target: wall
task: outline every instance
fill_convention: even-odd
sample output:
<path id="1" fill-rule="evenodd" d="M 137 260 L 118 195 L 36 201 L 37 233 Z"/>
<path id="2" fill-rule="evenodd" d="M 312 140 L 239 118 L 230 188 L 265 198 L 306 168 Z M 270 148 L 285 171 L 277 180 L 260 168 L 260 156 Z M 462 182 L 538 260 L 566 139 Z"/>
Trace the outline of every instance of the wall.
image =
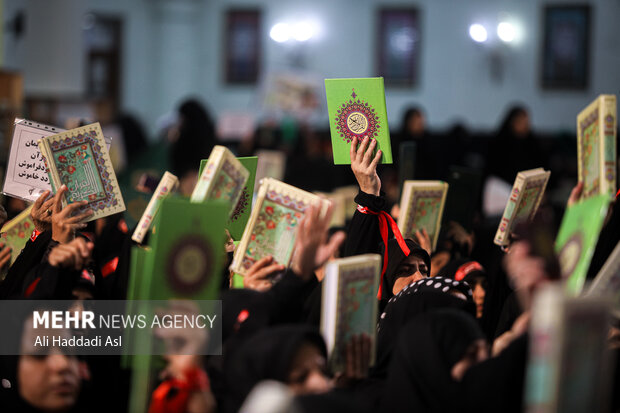
<path id="1" fill-rule="evenodd" d="M 541 0 L 518 1 L 478 0 L 419 0 L 415 3 L 403 0 L 262 0 L 89 0 L 86 8 L 92 11 L 124 16 L 123 106 L 138 115 L 154 129 L 156 120 L 173 109 L 185 95 L 201 96 L 216 113 L 228 110 L 256 110 L 259 106 L 258 87 L 226 86 L 220 81 L 223 77 L 222 49 L 225 11 L 230 7 L 259 6 L 263 11 L 263 73 L 284 68 L 287 60 L 287 47 L 269 40 L 270 26 L 283 19 L 313 18 L 322 23 L 320 37 L 305 46 L 308 73 L 320 80 L 325 77 L 374 76 L 376 9 L 382 5 L 417 5 L 422 13 L 420 82 L 416 88 L 387 90 L 388 117 L 393 130 L 399 127 L 401 114 L 410 102 L 425 106 L 431 128 L 443 128 L 460 119 L 473 128 L 496 128 L 510 102 L 524 102 L 531 108 L 534 128 L 550 132 L 574 131 L 575 114 L 599 93 L 617 93 L 620 85 L 620 26 L 614 23 L 620 13 L 620 0 L 593 0 L 590 75 L 588 90 L 575 92 L 556 92 L 540 90 L 539 81 L 543 6 L 549 2 Z M 500 80 L 490 76 L 489 50 L 471 41 L 467 28 L 475 21 L 496 22 L 502 13 L 521 23 L 523 35 L 521 43 L 496 50 L 503 55 L 504 69 Z M 5 35 L 5 66 L 23 67 L 23 50 Z M 5 20 L 15 8 L 16 0 L 4 0 Z"/>

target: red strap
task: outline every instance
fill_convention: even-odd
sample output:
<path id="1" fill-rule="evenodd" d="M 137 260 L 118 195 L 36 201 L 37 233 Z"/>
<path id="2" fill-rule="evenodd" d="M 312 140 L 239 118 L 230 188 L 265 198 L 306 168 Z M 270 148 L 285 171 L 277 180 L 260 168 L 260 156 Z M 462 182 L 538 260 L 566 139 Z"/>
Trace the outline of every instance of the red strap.
<path id="1" fill-rule="evenodd" d="M 118 265 L 119 257 L 115 257 L 104 265 L 101 269 L 101 273 L 104 278 L 108 276 L 110 274 L 116 271 Z"/>
<path id="2" fill-rule="evenodd" d="M 616 195 L 616 198 L 620 197 L 620 189 L 619 189 Z"/>
<path id="3" fill-rule="evenodd" d="M 201 368 L 194 367 L 184 372 L 184 379 L 176 378 L 171 378 L 164 381 L 156 388 L 152 395 L 148 413 L 183 413 L 187 411 L 187 404 L 189 400 L 189 396 L 194 392 L 200 392 L 209 390 L 210 386 L 208 378 L 205 372 Z"/>
<path id="4" fill-rule="evenodd" d="M 382 240 L 385 246 L 383 264 L 377 298 L 381 299 L 383 295 L 382 286 L 384 277 L 388 263 L 388 224 L 391 229 L 401 249 L 405 256 L 409 256 L 410 250 L 402 236 L 402 235 L 396 223 L 393 219 L 387 212 L 383 211 L 376 212 L 358 204 L 357 209 L 360 213 L 374 215 L 378 215 L 380 232 Z"/>
<path id="5" fill-rule="evenodd" d="M 41 232 L 35 229 L 34 229 L 30 237 L 30 240 L 33 242 L 37 239 Z"/>
<path id="6" fill-rule="evenodd" d="M 460 266 L 456 272 L 454 278 L 455 280 L 460 281 L 464 279 L 469 273 L 475 270 L 484 270 L 481 264 L 475 261 L 470 261 Z"/>
<path id="7" fill-rule="evenodd" d="M 27 298 L 33 293 L 38 283 L 40 282 L 41 278 L 42 277 L 37 277 L 27 288 L 24 295 Z"/>

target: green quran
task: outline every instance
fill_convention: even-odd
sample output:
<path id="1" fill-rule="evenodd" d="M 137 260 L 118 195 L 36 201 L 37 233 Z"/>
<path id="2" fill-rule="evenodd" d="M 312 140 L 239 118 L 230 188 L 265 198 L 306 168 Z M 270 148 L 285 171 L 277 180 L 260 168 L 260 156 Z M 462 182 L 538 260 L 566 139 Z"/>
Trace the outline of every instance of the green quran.
<path id="1" fill-rule="evenodd" d="M 351 142 L 356 136 L 360 142 L 365 136 L 377 140 L 376 150 L 381 149 L 382 155 L 380 163 L 392 164 L 392 154 L 385 99 L 384 81 L 382 77 L 376 78 L 325 79 L 325 88 L 329 115 L 334 164 L 350 164 L 350 150 Z"/>
<path id="2" fill-rule="evenodd" d="M 562 277 L 567 281 L 567 288 L 569 292 L 576 295 L 582 291 L 590 264 L 608 209 L 610 200 L 607 195 L 597 195 L 567 208 L 560 227 L 555 244 L 555 249 L 559 259 Z"/>

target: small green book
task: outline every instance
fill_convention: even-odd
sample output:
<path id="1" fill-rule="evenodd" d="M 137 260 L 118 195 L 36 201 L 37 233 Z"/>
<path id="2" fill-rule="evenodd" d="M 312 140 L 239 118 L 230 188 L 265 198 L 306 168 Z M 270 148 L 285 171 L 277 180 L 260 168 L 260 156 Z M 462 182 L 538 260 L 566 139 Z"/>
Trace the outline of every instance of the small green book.
<path id="1" fill-rule="evenodd" d="M 558 256 L 563 279 L 567 280 L 567 288 L 569 292 L 576 295 L 580 293 L 584 285 L 588 269 L 607 213 L 610 200 L 608 195 L 597 195 L 576 204 L 566 209 L 555 243 L 555 249 Z"/>
<path id="2" fill-rule="evenodd" d="M 251 157 L 238 157 L 237 159 L 249 172 L 249 176 L 244 187 L 236 206 L 230 218 L 226 224 L 226 227 L 232 236 L 233 240 L 237 241 L 241 239 L 244 230 L 250 216 L 253 200 L 256 173 L 258 161 L 258 157 L 255 156 Z M 200 164 L 199 177 L 201 174 L 209 159 L 202 159 Z"/>
<path id="3" fill-rule="evenodd" d="M 392 155 L 385 98 L 384 80 L 381 76 L 377 78 L 325 79 L 325 85 L 333 150 L 334 164 L 350 164 L 350 147 L 352 139 L 356 136 L 359 141 L 367 136 L 378 141 L 377 148 L 382 151 L 381 163 L 392 164 Z"/>

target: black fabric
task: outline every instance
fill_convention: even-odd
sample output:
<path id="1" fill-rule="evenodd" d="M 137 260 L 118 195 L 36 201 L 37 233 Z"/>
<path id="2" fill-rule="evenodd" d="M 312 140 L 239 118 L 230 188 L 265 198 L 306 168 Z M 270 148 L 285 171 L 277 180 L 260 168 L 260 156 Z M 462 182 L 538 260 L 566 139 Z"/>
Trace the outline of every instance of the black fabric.
<path id="1" fill-rule="evenodd" d="M 456 412 L 461 402 L 459 384 L 451 376 L 451 369 L 465 354 L 469 346 L 477 340 L 484 337 L 474 318 L 460 310 L 452 309 L 439 309 L 418 317 L 405 326 L 395 346 L 395 353 L 391 363 L 385 387 L 382 410 L 392 412 Z"/>
<path id="2" fill-rule="evenodd" d="M 516 293 L 513 292 L 511 295 L 509 295 L 505 302 L 501 312 L 495 333 L 495 339 L 501 335 L 512 328 L 512 326 L 518 317 L 522 314 L 522 310 Z"/>
<path id="3" fill-rule="evenodd" d="M 368 214 L 364 214 L 356 210 L 349 224 L 347 232 L 347 237 L 345 241 L 344 252 L 345 257 L 369 253 L 374 253 L 383 254 L 380 248 L 382 242 L 379 229 L 378 218 L 376 215 Z M 386 205 L 386 201 L 384 196 L 376 196 L 364 193 L 360 190 L 358 194 L 355 198 L 355 202 L 362 207 L 366 207 L 375 212 L 385 211 Z"/>
<path id="4" fill-rule="evenodd" d="M 516 339 L 503 351 L 498 355 L 469 368 L 465 374 L 461 383 L 462 389 L 462 401 L 461 412 L 492 413 L 499 412 L 516 413 L 522 411 L 525 376 L 528 356 L 528 335 L 524 334 Z"/>
<path id="5" fill-rule="evenodd" d="M 36 266 L 40 263 L 47 251 L 51 238 L 51 231 L 44 231 L 39 235 L 35 241 L 28 240 L 25 246 L 13 264 L 9 269 L 6 277 L 0 284 L 0 299 L 18 299 L 22 297 L 23 290 L 27 288 L 26 281 L 26 275 Z"/>
<path id="6" fill-rule="evenodd" d="M 257 333 L 247 340 L 227 359 L 224 371 L 226 379 L 227 393 L 224 402 L 223 411 L 230 412 L 236 412 L 254 386 L 262 380 L 274 380 L 287 383 L 291 365 L 296 354 L 303 343 L 312 343 L 327 358 L 327 351 L 323 339 L 316 329 L 298 325 L 284 325 L 263 330 Z"/>
<path id="7" fill-rule="evenodd" d="M 296 406 L 304 413 L 314 413 L 318 412 L 325 413 L 370 413 L 374 411 L 366 404 L 362 403 L 354 398 L 349 394 L 337 390 L 322 394 L 318 394 L 298 396 L 295 399 Z"/>
<path id="8" fill-rule="evenodd" d="M 371 377 L 382 379 L 386 377 L 394 346 L 404 325 L 411 321 L 419 315 L 431 310 L 441 308 L 453 308 L 462 310 L 475 317 L 475 308 L 471 296 L 471 291 L 465 283 L 439 277 L 435 277 L 418 281 L 404 288 L 401 292 L 391 299 L 380 317 L 377 334 L 377 348 L 375 365 L 371 371 Z M 450 294 L 452 289 L 466 294 L 467 301 Z"/>

